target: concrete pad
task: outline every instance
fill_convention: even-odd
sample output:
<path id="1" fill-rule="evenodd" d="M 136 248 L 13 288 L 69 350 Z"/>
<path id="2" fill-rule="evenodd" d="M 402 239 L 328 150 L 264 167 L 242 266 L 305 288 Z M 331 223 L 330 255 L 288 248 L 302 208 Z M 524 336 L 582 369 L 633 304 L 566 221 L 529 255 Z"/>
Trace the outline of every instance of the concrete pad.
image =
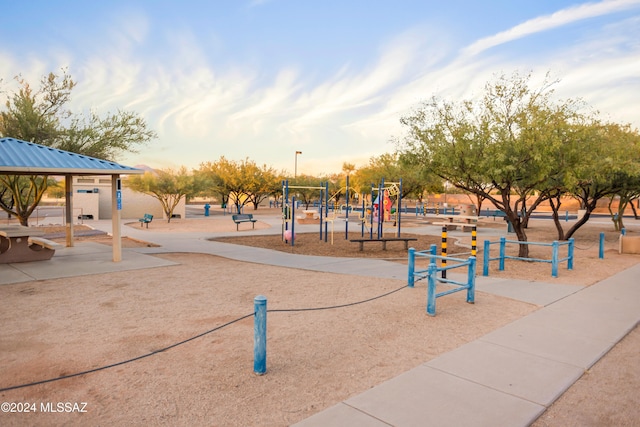
<path id="1" fill-rule="evenodd" d="M 122 271 L 173 265 L 177 264 L 164 259 L 127 250 L 124 251 L 123 260 L 119 262 L 112 262 L 112 251 L 110 247 L 93 243 L 82 243 L 84 244 L 57 251 L 53 258 L 47 261 L 43 261 L 11 264 L 11 266 L 33 280 L 41 280 Z"/>
<path id="2" fill-rule="evenodd" d="M 586 370 L 610 350 L 613 345 L 610 339 L 600 339 L 582 334 L 576 334 L 575 331 L 560 328 L 556 326 L 557 321 L 556 317 L 540 315 L 535 316 L 530 315 L 505 326 L 482 337 L 480 341 L 493 344 L 567 364 L 576 366 Z"/>
<path id="3" fill-rule="evenodd" d="M 546 409 L 542 406 L 426 366 L 422 365 L 344 402 L 376 419 L 397 427 L 408 426 L 450 426 L 454 427 L 475 425 L 480 426 L 527 426 Z"/>
<path id="4" fill-rule="evenodd" d="M 0 285 L 7 284 L 25 282 L 34 280 L 34 278 L 29 276 L 23 272 L 18 269 L 14 267 L 14 264 L 0 264 Z"/>
<path id="5" fill-rule="evenodd" d="M 319 426 L 317 427 L 334 426 L 365 427 L 388 427 L 389 425 L 343 403 L 338 404 L 299 422 L 292 425 L 296 427 L 308 427 Z"/>
<path id="6" fill-rule="evenodd" d="M 442 371 L 509 394 L 546 406 L 551 404 L 583 374 L 584 370 L 578 367 L 559 362 L 488 343 L 479 341 L 475 341 L 467 344 L 440 357 L 427 362 L 426 365 Z"/>

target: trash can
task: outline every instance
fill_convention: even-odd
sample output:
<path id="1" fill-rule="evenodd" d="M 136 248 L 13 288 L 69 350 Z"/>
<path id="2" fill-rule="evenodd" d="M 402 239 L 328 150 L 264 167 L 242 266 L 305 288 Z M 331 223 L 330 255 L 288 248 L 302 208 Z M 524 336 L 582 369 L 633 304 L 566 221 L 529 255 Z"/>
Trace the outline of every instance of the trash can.
<path id="1" fill-rule="evenodd" d="M 514 233 L 514 229 L 512 224 L 509 220 L 505 218 L 507 222 L 507 232 L 510 233 Z"/>
<path id="2" fill-rule="evenodd" d="M 209 215 L 210 206 L 208 203 L 204 205 L 204 216 L 208 217 Z"/>

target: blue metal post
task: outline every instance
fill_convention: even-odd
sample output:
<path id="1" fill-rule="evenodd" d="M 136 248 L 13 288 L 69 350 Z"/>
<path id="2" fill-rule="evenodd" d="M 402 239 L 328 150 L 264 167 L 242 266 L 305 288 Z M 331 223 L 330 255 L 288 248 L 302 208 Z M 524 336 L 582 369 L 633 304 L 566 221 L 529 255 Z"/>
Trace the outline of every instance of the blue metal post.
<path id="1" fill-rule="evenodd" d="M 294 231 L 295 223 L 295 212 L 296 200 L 295 196 L 292 196 L 292 200 L 290 212 L 291 212 L 291 246 L 294 246 L 295 235 Z"/>
<path id="2" fill-rule="evenodd" d="M 484 242 L 483 263 L 483 276 L 487 276 L 489 275 L 489 271 L 490 249 L 490 241 L 486 240 Z"/>
<path id="3" fill-rule="evenodd" d="M 499 261 L 499 269 L 500 271 L 504 271 L 505 256 L 506 243 L 506 239 L 503 237 L 501 237 L 500 240 Z"/>
<path id="4" fill-rule="evenodd" d="M 558 277 L 558 249 L 559 245 L 557 240 L 552 243 L 552 277 Z"/>
<path id="5" fill-rule="evenodd" d="M 573 270 L 574 252 L 574 248 L 575 244 L 574 242 L 574 238 L 570 238 L 569 240 L 568 249 L 568 258 L 567 269 L 569 270 Z"/>
<path id="6" fill-rule="evenodd" d="M 604 232 L 601 232 L 600 234 L 599 247 L 599 257 L 600 259 L 604 259 L 604 248 L 605 236 Z"/>
<path id="7" fill-rule="evenodd" d="M 346 196 L 346 208 L 345 229 L 345 240 L 349 239 L 348 238 L 349 233 L 348 229 L 349 221 L 349 196 L 350 198 L 349 191 L 349 175 L 347 175 L 346 178 L 346 192 L 345 190 Z"/>
<path id="8" fill-rule="evenodd" d="M 255 312 L 254 319 L 254 373 L 261 375 L 266 374 L 266 315 L 267 299 L 265 296 L 259 295 L 254 298 L 254 308 Z"/>
<path id="9" fill-rule="evenodd" d="M 428 281 L 427 304 L 427 314 L 431 316 L 435 316 L 436 306 L 435 308 L 436 300 L 436 278 L 437 268 L 435 262 L 430 262 L 427 273 L 428 275 Z"/>
<path id="10" fill-rule="evenodd" d="M 415 250 L 413 247 L 408 249 L 408 287 L 412 288 L 414 287 L 414 283 L 415 261 Z"/>
<path id="11" fill-rule="evenodd" d="M 472 256 L 467 260 L 469 261 L 468 272 L 468 278 L 467 285 L 468 283 L 467 298 L 467 303 L 474 304 L 475 300 L 474 301 L 475 295 L 475 283 L 476 261 L 476 256 Z"/>

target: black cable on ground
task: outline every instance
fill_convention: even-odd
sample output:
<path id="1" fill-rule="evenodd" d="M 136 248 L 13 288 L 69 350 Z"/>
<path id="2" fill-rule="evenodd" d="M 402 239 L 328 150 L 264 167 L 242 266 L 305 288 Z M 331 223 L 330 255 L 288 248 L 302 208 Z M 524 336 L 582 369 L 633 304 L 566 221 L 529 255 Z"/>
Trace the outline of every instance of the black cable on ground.
<path id="1" fill-rule="evenodd" d="M 168 350 L 191 341 L 218 330 L 249 317 L 254 316 L 255 313 L 251 313 L 226 323 L 213 329 L 171 345 L 134 358 L 128 359 L 123 361 L 100 367 L 76 373 L 48 379 L 14 386 L 4 388 L 0 388 L 0 392 L 3 392 L 48 383 L 71 378 L 108 369 L 130 363 L 138 360 L 143 359 Z"/>
<path id="2" fill-rule="evenodd" d="M 216 331 L 247 318 L 255 315 L 255 312 L 253 312 L 212 329 L 202 333 L 179 342 L 143 355 L 108 365 L 76 373 L 34 382 L 17 385 L 4 388 L 0 388 L 0 393 L 7 391 L 39 385 L 80 376 L 108 369 L 126 364 L 146 358 L 171 349 Z M 400 288 L 369 299 L 352 303 L 340 305 L 324 307 L 296 309 L 277 309 L 267 310 L 267 312 L 294 312 L 323 310 L 347 307 L 356 305 L 372 301 L 389 295 L 408 287 L 405 285 Z"/>

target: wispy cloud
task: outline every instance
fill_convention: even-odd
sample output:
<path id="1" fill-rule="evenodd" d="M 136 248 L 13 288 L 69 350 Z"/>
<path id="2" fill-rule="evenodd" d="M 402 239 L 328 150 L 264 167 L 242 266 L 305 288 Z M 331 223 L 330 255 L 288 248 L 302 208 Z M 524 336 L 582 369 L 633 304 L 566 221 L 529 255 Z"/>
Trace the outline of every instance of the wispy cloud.
<path id="1" fill-rule="evenodd" d="M 470 55 L 476 55 L 486 50 L 499 45 L 537 33 L 549 30 L 582 20 L 596 17 L 640 6 L 640 0 L 607 0 L 597 3 L 589 3 L 561 10 L 550 15 L 539 17 L 525 22 L 500 33 L 479 40 L 464 49 L 463 53 Z"/>

